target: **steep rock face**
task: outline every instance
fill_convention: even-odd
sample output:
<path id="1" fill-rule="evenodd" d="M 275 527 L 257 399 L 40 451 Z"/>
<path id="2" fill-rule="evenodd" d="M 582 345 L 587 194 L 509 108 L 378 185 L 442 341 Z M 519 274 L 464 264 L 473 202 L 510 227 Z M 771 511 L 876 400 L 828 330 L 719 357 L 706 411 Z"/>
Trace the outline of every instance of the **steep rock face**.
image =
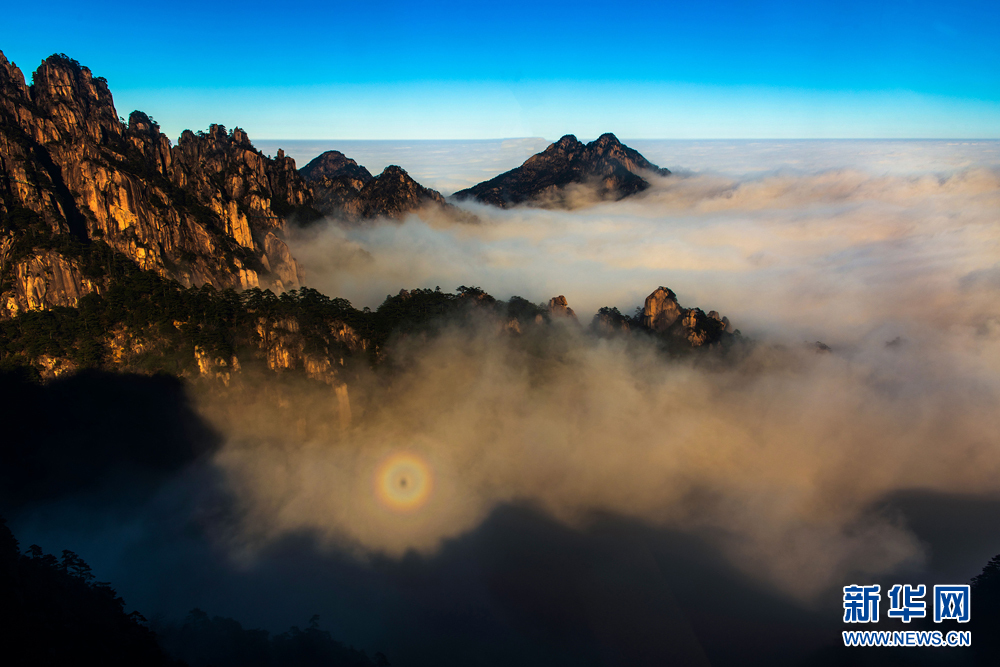
<path id="1" fill-rule="evenodd" d="M 527 160 L 519 167 L 470 188 L 454 193 L 456 199 L 472 199 L 499 207 L 505 207 L 543 199 L 564 205 L 566 200 L 560 196 L 569 184 L 587 184 L 593 186 L 601 199 L 618 199 L 644 190 L 650 186 L 644 175 L 651 174 L 665 176 L 670 174 L 669 170 L 662 169 L 651 163 L 639 153 L 621 143 L 613 134 L 608 133 L 585 145 L 572 135 L 567 135 Z"/>
<path id="2" fill-rule="evenodd" d="M 643 311 L 643 324 L 646 328 L 659 333 L 667 330 L 682 316 L 682 310 L 677 301 L 675 293 L 665 287 L 661 286 L 645 299 Z"/>
<path id="3" fill-rule="evenodd" d="M 337 366 L 344 366 L 343 351 L 358 353 L 367 350 L 368 341 L 359 336 L 353 328 L 341 322 L 332 323 L 322 340 L 323 348 L 309 351 L 308 339 L 301 334 L 299 321 L 291 318 L 277 320 L 266 318 L 260 318 L 256 327 L 259 338 L 259 347 L 271 371 L 303 370 L 307 377 L 334 385 L 337 381 Z M 341 356 L 337 357 L 339 349 Z"/>
<path id="4" fill-rule="evenodd" d="M 186 131 L 174 147 L 145 113 L 133 111 L 127 124 L 120 120 L 106 82 L 66 56 L 51 56 L 36 71 L 28 88 L 20 71 L 0 53 L 0 271 L 3 275 L 3 314 L 57 305 L 72 305 L 81 294 L 98 289 L 101 281 L 62 270 L 76 260 L 61 250 L 38 250 L 66 246 L 65 239 L 75 241 L 78 255 L 97 243 L 105 244 L 138 265 L 187 285 L 210 284 L 220 287 L 246 288 L 261 285 L 284 289 L 298 286 L 299 269 L 281 239 L 286 217 L 312 204 L 312 194 L 288 157 L 269 159 L 254 149 L 243 130 L 213 125 L 206 134 Z M 71 276 L 75 285 L 52 280 L 43 300 L 31 299 L 27 295 L 38 290 L 37 280 L 30 286 L 23 276 Z"/>
<path id="5" fill-rule="evenodd" d="M 83 296 L 100 290 L 98 282 L 86 276 L 76 260 L 68 259 L 55 250 L 42 250 L 13 264 L 11 271 L 11 282 L 13 289 L 5 295 L 5 303 L 0 303 L 0 307 L 11 315 L 16 315 L 25 310 L 44 310 L 56 306 L 76 307 Z"/>

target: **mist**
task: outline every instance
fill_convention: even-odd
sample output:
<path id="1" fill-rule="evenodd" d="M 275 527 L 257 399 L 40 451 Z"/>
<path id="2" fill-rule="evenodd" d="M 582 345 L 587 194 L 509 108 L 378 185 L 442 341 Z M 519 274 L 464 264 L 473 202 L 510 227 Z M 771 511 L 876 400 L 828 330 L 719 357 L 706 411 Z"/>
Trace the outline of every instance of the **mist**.
<path id="1" fill-rule="evenodd" d="M 930 317 L 937 324 L 981 326 L 996 316 L 995 299 L 980 276 L 997 266 L 998 157 L 985 150 L 950 160 L 965 166 L 942 172 L 914 170 L 949 162 L 934 150 L 918 160 L 890 142 L 883 156 L 871 156 L 881 144 L 856 142 L 868 148 L 861 166 L 878 163 L 878 173 L 845 164 L 813 172 L 795 172 L 784 166 L 762 174 L 734 176 L 730 146 L 720 146 L 722 170 L 680 174 L 657 182 L 639 197 L 567 211 L 520 208 L 506 211 L 470 206 L 482 223 L 462 226 L 411 216 L 402 224 L 386 223 L 354 228 L 334 224 L 292 240 L 293 252 L 305 266 L 307 284 L 373 308 L 402 287 L 477 284 L 501 299 L 514 294 L 539 302 L 564 293 L 576 311 L 589 314 L 608 304 L 629 313 L 656 285 L 668 285 L 686 302 L 723 312 L 744 331 L 794 338 L 821 338 L 847 343 L 880 327 L 901 327 Z M 763 163 L 782 165 L 766 142 Z"/>
<path id="2" fill-rule="evenodd" d="M 609 305 L 630 313 L 659 284 L 675 289 L 682 304 L 722 311 L 752 344 L 723 362 L 703 363 L 666 358 L 645 340 L 596 338 L 572 323 L 529 342 L 505 333 L 501 324 L 488 319 L 415 340 L 399 340 L 389 353 L 402 369 L 388 387 L 358 382 L 351 389 L 356 423 L 346 431 L 301 438 L 289 435 L 288 416 L 218 407 L 213 419 L 231 438 L 217 457 L 247 515 L 231 546 L 245 558 L 270 541 L 302 532 L 318 535 L 328 549 L 399 558 L 410 552 L 431 556 L 505 505 L 532 506 L 568 526 L 584 529 L 594 517 L 609 513 L 659 527 L 707 535 L 738 569 L 807 602 L 853 572 L 919 571 L 929 555 L 903 521 L 869 511 L 879 499 L 912 489 L 993 497 L 1000 493 L 998 430 L 1000 389 L 999 180 L 993 141 L 970 157 L 954 146 L 922 144 L 909 153 L 896 144 L 856 142 L 865 148 L 863 160 L 812 171 L 787 169 L 735 177 L 728 153 L 715 171 L 686 172 L 654 181 L 648 192 L 619 202 L 596 203 L 584 187 L 571 194 L 572 210 L 521 207 L 505 211 L 467 204 L 480 223 L 455 223 L 429 216 L 358 227 L 331 222 L 291 240 L 293 252 L 306 268 L 308 285 L 373 308 L 401 287 L 479 285 L 500 299 L 517 294 L 538 302 L 564 293 L 585 326 L 598 307 Z M 379 503 L 374 477 L 382 462 L 400 452 L 420 458 L 433 478 L 426 505 L 403 513 Z M 960 167 L 932 174 L 919 168 L 949 161 Z M 773 145 L 761 144 L 771 163 L 782 154 Z M 833 141 L 829 156 L 844 158 L 843 144 Z M 816 340 L 833 348 L 818 354 Z M 871 163 L 891 166 L 872 174 Z"/>

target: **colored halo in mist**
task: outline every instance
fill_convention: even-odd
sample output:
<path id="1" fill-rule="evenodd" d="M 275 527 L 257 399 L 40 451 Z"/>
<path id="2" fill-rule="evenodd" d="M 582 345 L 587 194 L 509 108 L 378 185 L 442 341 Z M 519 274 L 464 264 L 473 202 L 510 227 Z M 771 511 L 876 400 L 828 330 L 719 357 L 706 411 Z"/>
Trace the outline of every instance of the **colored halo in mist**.
<path id="1" fill-rule="evenodd" d="M 390 509 L 402 512 L 415 511 L 424 505 L 430 496 L 433 486 L 433 480 L 430 468 L 424 460 L 412 453 L 398 453 L 390 456 L 381 463 L 376 471 L 374 480 L 376 496 L 380 503 Z"/>

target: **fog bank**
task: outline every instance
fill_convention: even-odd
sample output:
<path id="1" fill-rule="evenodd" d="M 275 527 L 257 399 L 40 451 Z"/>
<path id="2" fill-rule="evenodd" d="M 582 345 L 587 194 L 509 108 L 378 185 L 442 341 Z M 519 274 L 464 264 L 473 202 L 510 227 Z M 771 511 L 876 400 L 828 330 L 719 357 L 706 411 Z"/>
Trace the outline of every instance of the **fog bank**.
<path id="1" fill-rule="evenodd" d="M 996 408 L 1000 394 L 1000 174 L 995 165 L 964 166 L 949 173 L 912 173 L 907 167 L 876 174 L 846 163 L 811 172 L 780 171 L 738 178 L 718 172 L 686 173 L 655 181 L 651 190 L 622 202 L 591 204 L 581 188 L 581 207 L 568 211 L 522 208 L 503 211 L 469 205 L 482 222 L 476 225 L 420 220 L 352 227 L 332 223 L 292 241 L 312 286 L 372 307 L 401 287 L 476 284 L 500 298 L 517 294 L 538 302 L 563 293 L 586 324 L 598 306 L 613 305 L 628 313 L 659 284 L 676 290 L 683 305 L 719 310 L 756 343 L 714 365 L 666 358 L 640 339 L 595 339 L 573 325 L 553 330 L 541 343 L 499 333 L 496 321 L 447 330 L 439 336 L 401 341 L 391 352 L 402 370 L 389 385 L 353 385 L 358 418 L 349 430 L 312 438 L 306 425 L 293 434 L 289 419 L 336 419 L 299 412 L 245 414 L 222 405 L 208 410 L 230 439 L 218 459 L 247 516 L 231 545 L 244 558 L 276 538 L 304 532 L 317 535 L 328 547 L 360 556 L 430 554 L 474 528 L 500 505 L 533 506 L 571 527 L 585 527 L 594 516 L 610 513 L 656 526 L 706 535 L 743 571 L 805 601 L 851 574 L 920 569 L 928 554 L 898 517 L 870 512 L 878 499 L 912 489 L 993 497 L 1000 492 L 1000 420 Z M 417 457 L 433 487 L 413 511 L 400 512 L 380 502 L 375 472 L 392 456 Z M 833 353 L 816 353 L 816 339 L 831 345 Z M 404 483 L 424 484 L 421 472 Z"/>

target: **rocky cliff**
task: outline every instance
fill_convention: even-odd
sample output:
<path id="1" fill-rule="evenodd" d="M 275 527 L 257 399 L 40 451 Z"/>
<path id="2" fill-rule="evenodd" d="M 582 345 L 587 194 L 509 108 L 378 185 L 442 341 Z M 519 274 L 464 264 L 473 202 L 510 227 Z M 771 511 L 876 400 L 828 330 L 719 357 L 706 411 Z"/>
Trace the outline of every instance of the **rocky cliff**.
<path id="1" fill-rule="evenodd" d="M 354 221 L 383 217 L 401 219 L 409 213 L 417 211 L 429 206 L 447 209 L 451 208 L 440 193 L 420 185 L 399 166 L 392 165 L 385 168 L 382 173 L 375 177 L 364 167 L 337 151 L 327 151 L 313 160 L 300 170 L 300 174 L 312 187 L 314 194 L 314 207 L 324 215 Z"/>
<path id="2" fill-rule="evenodd" d="M 174 146 L 149 116 L 136 110 L 126 122 L 118 116 L 107 82 L 64 55 L 49 56 L 36 70 L 28 87 L 20 70 L 0 55 L 0 317 L 57 306 L 75 306 L 82 295 L 106 288 L 113 256 L 187 285 L 211 284 L 221 288 L 273 287 L 279 290 L 298 286 L 302 277 L 282 238 L 286 219 L 298 211 L 311 211 L 312 193 L 288 157 L 268 158 L 254 148 L 244 131 L 213 124 L 206 133 L 186 131 Z"/>
<path id="3" fill-rule="evenodd" d="M 646 177 L 651 174 L 661 176 L 670 175 L 669 170 L 660 168 L 646 160 L 641 154 L 621 143 L 613 134 L 608 133 L 585 145 L 572 135 L 567 135 L 527 160 L 519 167 L 453 195 L 457 200 L 472 199 L 499 207 L 507 207 L 527 202 L 541 202 L 564 206 L 568 204 L 564 194 L 567 186 L 574 184 L 589 185 L 600 199 L 619 199 L 650 187 Z"/>

